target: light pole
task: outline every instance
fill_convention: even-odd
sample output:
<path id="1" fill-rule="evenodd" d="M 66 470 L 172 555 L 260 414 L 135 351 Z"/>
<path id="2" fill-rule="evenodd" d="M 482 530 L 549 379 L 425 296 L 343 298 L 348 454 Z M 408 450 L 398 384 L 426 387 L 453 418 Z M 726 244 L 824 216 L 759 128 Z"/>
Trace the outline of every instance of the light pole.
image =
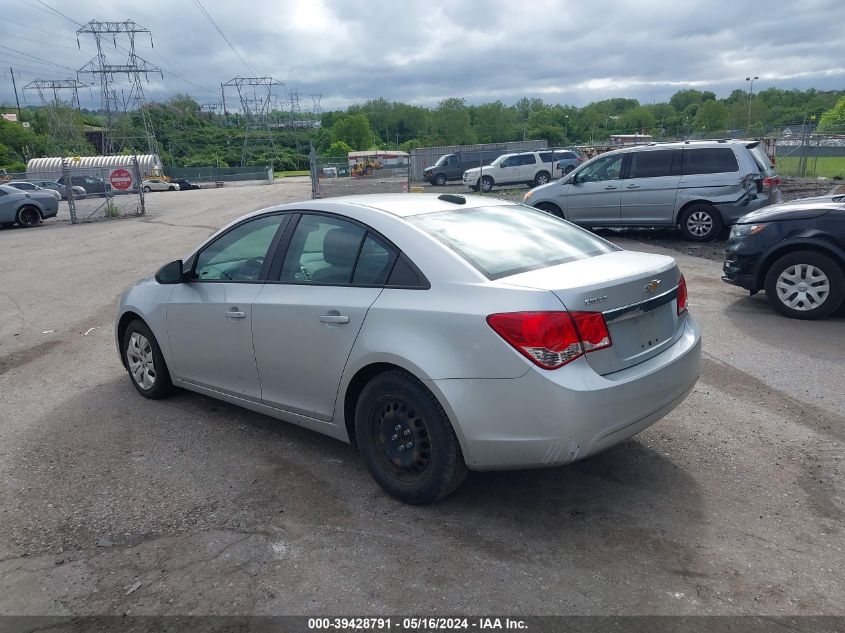
<path id="1" fill-rule="evenodd" d="M 758 75 L 751 77 L 746 77 L 746 81 L 750 83 L 748 103 L 748 116 L 746 133 L 750 127 L 751 117 L 751 107 L 753 95 L 753 85 L 754 81 L 759 79 Z"/>

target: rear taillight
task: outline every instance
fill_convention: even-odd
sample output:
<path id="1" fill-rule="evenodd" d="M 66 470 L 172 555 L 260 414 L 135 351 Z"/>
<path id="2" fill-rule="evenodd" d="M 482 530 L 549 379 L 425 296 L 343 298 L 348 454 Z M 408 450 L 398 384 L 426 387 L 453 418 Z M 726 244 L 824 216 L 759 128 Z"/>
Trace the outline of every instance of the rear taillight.
<path id="1" fill-rule="evenodd" d="M 492 314 L 487 317 L 487 321 L 491 328 L 518 351 L 543 369 L 556 369 L 578 358 L 586 353 L 611 346 L 612 342 L 602 313 L 561 311 L 563 312 L 524 312 Z"/>
<path id="2" fill-rule="evenodd" d="M 687 288 L 684 276 L 681 274 L 677 290 L 677 313 L 680 317 L 687 309 L 687 301 L 688 297 Z"/>
<path id="3" fill-rule="evenodd" d="M 781 184 L 781 180 L 779 176 L 769 177 L 764 178 L 762 182 L 764 187 L 772 187 L 777 186 Z"/>

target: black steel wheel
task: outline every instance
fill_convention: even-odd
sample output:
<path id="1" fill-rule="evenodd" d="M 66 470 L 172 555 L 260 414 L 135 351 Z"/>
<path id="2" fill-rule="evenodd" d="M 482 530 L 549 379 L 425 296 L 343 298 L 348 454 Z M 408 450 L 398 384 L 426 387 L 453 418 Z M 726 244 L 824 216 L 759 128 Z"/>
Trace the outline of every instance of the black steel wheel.
<path id="1" fill-rule="evenodd" d="M 363 459 L 372 476 L 387 493 L 401 501 L 412 504 L 429 503 L 446 496 L 456 489 L 465 478 L 467 471 L 457 438 L 445 412 L 434 396 L 423 384 L 407 373 L 397 370 L 391 370 L 374 377 L 363 389 L 358 399 L 355 415 L 355 439 Z"/>

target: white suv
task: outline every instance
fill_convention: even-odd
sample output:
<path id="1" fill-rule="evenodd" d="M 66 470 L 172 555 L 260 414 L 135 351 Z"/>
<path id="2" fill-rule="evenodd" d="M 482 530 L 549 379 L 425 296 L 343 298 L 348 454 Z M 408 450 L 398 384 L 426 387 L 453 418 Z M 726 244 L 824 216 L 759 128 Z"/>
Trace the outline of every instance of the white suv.
<path id="1" fill-rule="evenodd" d="M 499 157 L 488 166 L 469 169 L 463 173 L 463 184 L 473 190 L 490 191 L 493 186 L 512 184 L 526 184 L 530 186 L 539 186 L 550 182 L 554 173 L 555 159 L 555 153 L 551 150 L 505 154 Z"/>

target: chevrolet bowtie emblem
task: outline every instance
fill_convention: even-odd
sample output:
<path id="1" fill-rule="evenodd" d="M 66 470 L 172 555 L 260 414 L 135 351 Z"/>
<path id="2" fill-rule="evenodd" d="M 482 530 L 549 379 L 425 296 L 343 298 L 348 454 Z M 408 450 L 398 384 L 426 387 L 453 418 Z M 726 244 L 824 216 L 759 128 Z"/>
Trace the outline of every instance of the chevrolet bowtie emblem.
<path id="1" fill-rule="evenodd" d="M 658 279 L 652 279 L 644 288 L 645 293 L 654 293 L 659 287 L 662 282 Z"/>

